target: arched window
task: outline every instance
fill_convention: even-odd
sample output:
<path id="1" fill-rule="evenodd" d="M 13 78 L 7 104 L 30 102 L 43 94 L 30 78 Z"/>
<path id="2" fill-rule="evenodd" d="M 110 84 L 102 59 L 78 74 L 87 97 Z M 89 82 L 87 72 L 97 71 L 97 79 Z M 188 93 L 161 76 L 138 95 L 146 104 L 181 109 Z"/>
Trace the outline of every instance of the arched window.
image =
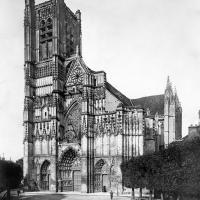
<path id="1" fill-rule="evenodd" d="M 45 25 L 46 27 L 45 22 L 43 19 L 40 23 L 40 29 L 43 33 L 45 30 Z"/>
<path id="2" fill-rule="evenodd" d="M 75 151 L 71 149 L 70 149 L 63 155 L 62 160 L 60 164 L 60 166 L 62 170 L 66 170 L 69 175 L 74 159 L 77 157 L 75 156 L 77 156 Z"/>
<path id="3" fill-rule="evenodd" d="M 53 19 L 49 18 L 47 20 L 47 26 L 51 26 L 52 28 L 52 20 Z"/>
<path id="4" fill-rule="evenodd" d="M 52 45 L 53 29 L 53 22 L 51 18 L 48 18 L 46 21 L 46 23 L 43 19 L 40 23 L 40 60 L 42 60 L 52 57 Z"/>
<path id="5" fill-rule="evenodd" d="M 95 173 L 99 173 L 97 174 L 101 173 L 102 168 L 105 163 L 105 161 L 101 159 L 101 160 L 98 161 L 95 166 Z"/>

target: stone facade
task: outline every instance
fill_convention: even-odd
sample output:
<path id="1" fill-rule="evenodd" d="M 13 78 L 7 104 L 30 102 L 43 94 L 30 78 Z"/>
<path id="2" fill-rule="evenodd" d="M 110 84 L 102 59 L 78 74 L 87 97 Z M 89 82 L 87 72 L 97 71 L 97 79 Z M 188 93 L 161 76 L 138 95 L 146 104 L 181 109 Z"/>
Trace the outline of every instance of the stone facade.
<path id="1" fill-rule="evenodd" d="M 181 107 L 176 93 L 172 91 L 171 84 L 168 79 L 165 94 L 137 99 L 129 99 L 107 82 L 106 73 L 102 71 L 95 72 L 88 67 L 82 59 L 81 40 L 81 14 L 79 10 L 74 14 L 65 4 L 63 0 L 51 0 L 38 5 L 32 0 L 25 0 L 25 20 L 24 24 L 25 34 L 25 63 L 24 67 L 25 75 L 24 125 L 24 176 L 30 186 L 34 186 L 41 190 L 79 191 L 88 193 L 113 190 L 121 193 L 123 189 L 123 181 L 121 177 L 120 164 L 123 160 L 127 160 L 134 156 L 137 156 L 152 152 L 181 137 Z"/>
<path id="2" fill-rule="evenodd" d="M 189 135 L 185 136 L 189 138 L 200 137 L 200 111 L 198 112 L 198 116 L 199 120 L 198 118 L 198 124 L 193 125 L 191 124 L 188 128 L 188 134 Z"/>

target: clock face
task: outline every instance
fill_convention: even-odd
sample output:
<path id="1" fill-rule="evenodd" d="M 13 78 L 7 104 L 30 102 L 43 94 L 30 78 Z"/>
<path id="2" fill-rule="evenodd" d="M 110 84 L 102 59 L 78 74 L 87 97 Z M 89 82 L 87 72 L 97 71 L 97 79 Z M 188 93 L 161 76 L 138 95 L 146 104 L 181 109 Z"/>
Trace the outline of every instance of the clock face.
<path id="1" fill-rule="evenodd" d="M 76 68 L 71 75 L 71 79 L 74 84 L 81 84 L 83 80 L 83 74 L 81 69 L 80 68 Z"/>

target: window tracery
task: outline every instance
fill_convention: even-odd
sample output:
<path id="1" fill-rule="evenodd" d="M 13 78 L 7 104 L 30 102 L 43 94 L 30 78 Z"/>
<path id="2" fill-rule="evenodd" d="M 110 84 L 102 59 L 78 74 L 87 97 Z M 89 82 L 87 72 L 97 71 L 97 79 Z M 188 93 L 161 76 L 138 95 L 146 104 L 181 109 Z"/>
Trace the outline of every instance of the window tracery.
<path id="1" fill-rule="evenodd" d="M 78 105 L 74 107 L 66 117 L 66 120 L 65 129 L 63 137 L 63 141 L 67 141 L 69 143 L 73 143 L 80 142 L 81 134 L 81 112 Z"/>
<path id="2" fill-rule="evenodd" d="M 70 75 L 68 82 L 67 80 L 67 84 L 68 86 L 71 85 L 79 85 L 83 83 L 84 76 L 84 72 L 83 71 L 80 67 L 75 67 L 77 68 L 74 68 Z"/>

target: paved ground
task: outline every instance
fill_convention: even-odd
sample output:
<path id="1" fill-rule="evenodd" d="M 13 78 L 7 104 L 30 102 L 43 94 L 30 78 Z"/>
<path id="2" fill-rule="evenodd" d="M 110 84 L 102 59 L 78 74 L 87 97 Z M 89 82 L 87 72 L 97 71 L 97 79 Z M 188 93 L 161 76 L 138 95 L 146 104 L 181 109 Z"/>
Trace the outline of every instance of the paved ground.
<path id="1" fill-rule="evenodd" d="M 109 194 L 74 194 L 64 193 L 66 194 L 60 193 L 57 194 L 53 193 L 38 192 L 36 193 L 27 193 L 21 194 L 19 200 L 110 200 L 110 198 Z M 114 196 L 113 200 L 130 200 L 130 197 L 120 197 Z"/>

